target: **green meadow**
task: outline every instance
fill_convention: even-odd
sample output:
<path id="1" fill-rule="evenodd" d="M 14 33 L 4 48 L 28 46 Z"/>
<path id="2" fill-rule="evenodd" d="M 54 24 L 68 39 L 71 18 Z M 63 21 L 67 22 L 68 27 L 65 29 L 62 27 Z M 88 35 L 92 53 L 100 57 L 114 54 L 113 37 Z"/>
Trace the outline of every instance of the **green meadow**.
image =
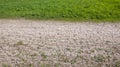
<path id="1" fill-rule="evenodd" d="M 51 19 L 56 20 L 61 20 L 78 21 L 120 21 L 120 0 L 0 0 L 0 18 L 23 18 L 30 19 L 51 20 Z"/>

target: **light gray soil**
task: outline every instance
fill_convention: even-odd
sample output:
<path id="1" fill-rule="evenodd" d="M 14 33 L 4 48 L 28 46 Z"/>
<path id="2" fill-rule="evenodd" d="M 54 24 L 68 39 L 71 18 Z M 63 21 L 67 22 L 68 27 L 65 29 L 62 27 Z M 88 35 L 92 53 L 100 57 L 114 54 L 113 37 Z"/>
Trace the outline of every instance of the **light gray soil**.
<path id="1" fill-rule="evenodd" d="M 119 67 L 120 63 L 120 23 L 88 23 L 90 22 L 82 23 L 78 23 L 51 21 L 41 21 L 23 20 L 0 20 L 0 67 L 4 67 L 8 66 L 15 67 Z"/>

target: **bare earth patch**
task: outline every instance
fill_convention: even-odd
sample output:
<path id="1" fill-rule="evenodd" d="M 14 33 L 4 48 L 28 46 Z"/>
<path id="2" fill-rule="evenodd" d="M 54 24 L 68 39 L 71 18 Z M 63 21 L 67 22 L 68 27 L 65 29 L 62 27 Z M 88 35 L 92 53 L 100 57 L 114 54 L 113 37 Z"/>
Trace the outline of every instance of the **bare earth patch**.
<path id="1" fill-rule="evenodd" d="M 8 66 L 13 67 L 120 67 L 120 23 L 73 23 L 62 22 L 50 21 L 42 21 L 22 20 L 0 20 L 0 67 L 4 67 Z"/>

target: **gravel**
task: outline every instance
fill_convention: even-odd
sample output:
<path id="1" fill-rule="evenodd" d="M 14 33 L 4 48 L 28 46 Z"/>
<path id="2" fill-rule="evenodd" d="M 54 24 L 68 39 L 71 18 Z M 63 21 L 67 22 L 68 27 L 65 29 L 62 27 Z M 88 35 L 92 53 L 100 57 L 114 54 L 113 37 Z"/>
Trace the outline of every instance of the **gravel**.
<path id="1" fill-rule="evenodd" d="M 18 20 L 12 20 L 1 19 L 0 22 L 0 67 L 10 66 L 13 67 L 113 67 L 117 64 L 116 63 L 120 62 L 120 23 L 103 23 L 105 22 L 100 23 L 82 22 L 70 22 L 50 21 L 45 21 L 25 20 L 22 19 Z"/>

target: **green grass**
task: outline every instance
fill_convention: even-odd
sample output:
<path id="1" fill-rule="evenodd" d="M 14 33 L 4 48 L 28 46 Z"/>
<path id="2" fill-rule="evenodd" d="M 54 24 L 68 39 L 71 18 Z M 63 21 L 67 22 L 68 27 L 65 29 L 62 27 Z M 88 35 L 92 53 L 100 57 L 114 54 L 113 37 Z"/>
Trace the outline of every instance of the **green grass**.
<path id="1" fill-rule="evenodd" d="M 38 19 L 42 20 L 40 19 L 51 20 L 49 19 L 59 20 L 82 21 L 120 21 L 120 0 L 0 0 L 0 18 L 19 18 L 34 19 Z"/>

